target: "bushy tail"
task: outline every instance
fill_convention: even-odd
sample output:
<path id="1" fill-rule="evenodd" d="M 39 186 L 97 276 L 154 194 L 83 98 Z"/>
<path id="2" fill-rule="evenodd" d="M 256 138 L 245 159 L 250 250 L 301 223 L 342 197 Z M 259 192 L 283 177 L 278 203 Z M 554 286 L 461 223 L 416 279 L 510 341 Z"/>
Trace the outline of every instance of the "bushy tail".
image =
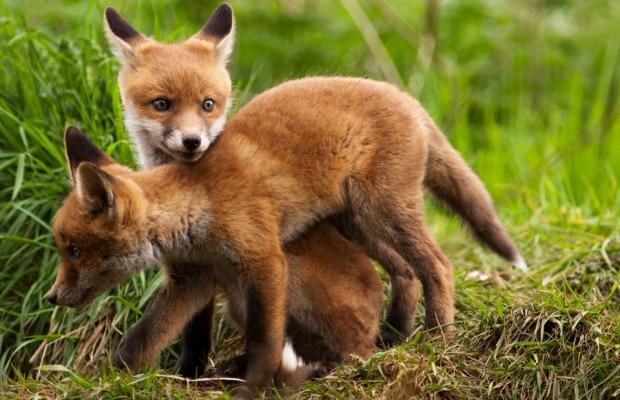
<path id="1" fill-rule="evenodd" d="M 436 199 L 461 218 L 469 227 L 477 239 L 505 259 L 512 262 L 517 268 L 526 271 L 527 266 L 515 245 L 497 216 L 491 199 L 484 185 L 478 177 L 469 167 L 459 154 L 451 145 L 428 116 L 429 150 L 424 185 Z"/>

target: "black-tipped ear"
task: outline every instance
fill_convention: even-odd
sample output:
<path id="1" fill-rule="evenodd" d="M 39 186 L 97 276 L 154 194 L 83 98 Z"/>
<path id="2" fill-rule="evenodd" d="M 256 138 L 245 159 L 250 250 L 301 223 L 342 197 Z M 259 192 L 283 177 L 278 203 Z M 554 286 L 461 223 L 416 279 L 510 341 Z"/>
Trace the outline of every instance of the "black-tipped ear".
<path id="1" fill-rule="evenodd" d="M 69 126 L 65 132 L 65 151 L 71 177 L 75 184 L 75 172 L 81 162 L 89 162 L 95 165 L 100 166 L 114 162 L 96 146 L 76 127 Z"/>
<path id="2" fill-rule="evenodd" d="M 105 10 L 105 24 L 107 37 L 116 55 L 124 62 L 129 61 L 134 54 L 134 47 L 140 43 L 146 41 L 147 39 L 127 22 L 111 7 L 107 7 Z"/>
<path id="3" fill-rule="evenodd" d="M 108 210 L 113 210 L 115 197 L 113 187 L 113 177 L 102 170 L 94 164 L 89 162 L 83 162 L 78 167 L 75 174 L 75 190 L 79 202 L 93 214 Z"/>
<path id="4" fill-rule="evenodd" d="M 223 3 L 216 9 L 202 28 L 194 37 L 213 43 L 216 57 L 221 64 L 226 64 L 229 56 L 232 51 L 234 39 L 234 20 L 232 8 L 228 4 Z"/>
<path id="5" fill-rule="evenodd" d="M 201 31 L 202 34 L 216 38 L 223 38 L 231 32 L 233 25 L 233 14 L 232 9 L 227 3 L 223 3 L 216 9 L 202 28 Z"/>
<path id="6" fill-rule="evenodd" d="M 128 23 L 111 7 L 107 7 L 105 10 L 105 16 L 107 25 L 112 33 L 120 39 L 126 42 L 130 42 L 134 39 L 138 38 L 142 36 L 139 32 Z"/>

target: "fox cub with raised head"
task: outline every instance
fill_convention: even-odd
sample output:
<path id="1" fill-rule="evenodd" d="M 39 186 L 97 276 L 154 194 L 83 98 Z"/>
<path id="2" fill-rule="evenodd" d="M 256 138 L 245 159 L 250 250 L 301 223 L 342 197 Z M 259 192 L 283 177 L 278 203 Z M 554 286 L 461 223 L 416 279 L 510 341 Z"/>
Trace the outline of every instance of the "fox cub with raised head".
<path id="1" fill-rule="evenodd" d="M 49 299 L 54 304 L 83 308 L 98 295 L 139 270 L 159 261 L 166 261 L 165 280 L 143 319 L 127 336 L 114 360 L 117 365 L 137 370 L 149 363 L 177 336 L 190 319 L 214 297 L 216 282 L 224 288 L 232 318 L 242 328 L 250 321 L 260 323 L 246 332 L 249 353 L 240 358 L 248 364 L 236 365 L 238 371 L 247 370 L 256 356 L 251 340 L 270 342 L 272 328 L 262 326 L 269 322 L 262 314 L 267 313 L 281 319 L 286 315 L 286 332 L 295 353 L 308 363 L 319 363 L 322 370 L 352 355 L 368 358 L 371 354 L 378 331 L 383 293 L 376 271 L 360 249 L 336 233 L 331 226 L 321 223 L 310 233 L 307 241 L 296 241 L 286 246 L 288 276 L 273 274 L 277 279 L 272 290 L 288 289 L 286 310 L 278 303 L 276 308 L 262 298 L 271 296 L 256 280 L 270 281 L 271 271 L 252 271 L 252 263 L 242 262 L 235 255 L 236 249 L 228 246 L 225 231 L 214 230 L 212 220 L 221 218 L 213 214 L 207 198 L 192 198 L 203 191 L 184 190 L 184 185 L 174 188 L 176 179 L 162 170 L 138 173 L 116 163 L 103 153 L 75 128 L 68 128 L 66 135 L 66 151 L 74 188 L 58 213 L 54 226 L 54 236 L 61 255 L 61 266 Z M 302 379 L 290 364 L 284 374 L 298 380 Z M 194 340 L 206 340 L 203 331 Z M 197 180 L 197 185 L 204 188 L 206 181 Z M 242 226 L 247 214 L 240 214 Z M 307 368 L 308 374 L 318 372 Z M 234 224 L 236 216 L 227 222 Z M 246 240 L 260 240 L 250 236 Z M 282 337 L 275 331 L 275 338 Z"/>
<path id="2" fill-rule="evenodd" d="M 177 160 L 185 162 L 195 162 L 216 138 L 223 128 L 230 99 L 230 79 L 225 68 L 227 58 L 231 51 L 234 33 L 232 11 L 228 5 L 222 4 L 212 15 L 204 26 L 181 50 L 173 46 L 156 46 L 149 50 L 143 48 L 139 54 L 126 44 L 141 41 L 140 35 L 111 8 L 106 9 L 105 16 L 106 32 L 115 51 L 125 63 L 119 77 L 127 128 L 137 151 L 142 168 L 147 168 Z M 333 225 L 322 223 L 289 245 L 286 250 L 288 261 L 295 260 L 292 272 L 298 285 L 288 290 L 300 290 L 297 294 L 289 295 L 289 324 L 298 327 L 287 331 L 294 348 L 304 361 L 321 361 L 329 364 L 349 354 L 365 357 L 369 355 L 378 323 L 376 310 L 382 289 L 367 257 L 357 246 L 340 235 Z M 179 372 L 185 376 L 197 376 L 203 372 L 210 347 L 210 338 L 214 302 L 210 302 L 195 315 L 183 331 L 183 352 L 179 365 Z M 178 63 L 185 67 L 166 84 L 153 79 L 153 75 L 170 76 Z M 318 335 L 328 349 L 320 351 L 311 336 Z M 201 58 L 207 52 L 213 55 L 210 63 L 204 63 Z M 208 76 L 209 80 L 193 80 L 197 73 Z M 173 85 L 180 93 L 171 93 L 168 85 Z M 291 299 L 303 299 L 301 306 Z M 295 313 L 301 309 L 305 310 L 303 316 Z M 237 304 L 233 298 L 228 300 L 230 305 Z M 300 277 L 306 278 L 304 282 L 297 282 Z M 308 293 L 312 293 L 313 297 L 304 297 Z"/>
<path id="3" fill-rule="evenodd" d="M 269 99 L 274 99 L 273 103 L 261 101 L 242 114 L 260 122 L 260 126 L 248 126 L 246 136 L 261 153 L 273 153 L 274 158 L 300 158 L 299 169 L 292 172 L 296 181 L 312 182 L 314 170 L 304 166 L 311 163 L 314 168 L 323 160 L 320 152 L 329 151 L 342 157 L 341 164 L 355 161 L 356 151 L 380 151 L 385 158 L 391 148 L 380 149 L 384 142 L 397 143 L 403 139 L 418 147 L 421 155 L 411 166 L 398 150 L 390 158 L 390 162 L 399 165 L 397 172 L 404 176 L 384 177 L 395 180 L 411 178 L 407 186 L 416 186 L 417 197 L 414 201 L 404 188 L 402 201 L 420 203 L 422 187 L 464 220 L 478 239 L 503 257 L 525 269 L 525 264 L 495 213 L 491 200 L 482 183 L 450 145 L 420 105 L 414 100 L 388 85 L 363 80 L 333 79 L 310 79 L 291 84 L 286 93 L 292 99 L 270 92 Z M 232 10 L 226 5 L 220 5 L 200 32 L 182 43 L 166 44 L 157 42 L 144 36 L 109 8 L 106 14 L 106 28 L 110 42 L 123 65 L 119 75 L 119 85 L 125 110 L 126 126 L 134 141 L 143 166 L 147 167 L 175 160 L 195 161 L 206 151 L 220 133 L 230 99 L 230 78 L 226 70 L 226 62 L 232 51 L 234 28 Z M 375 237 L 369 239 L 361 237 L 356 226 L 345 221 L 351 215 L 341 214 L 329 218 L 340 231 L 372 247 L 371 255 L 390 273 L 392 288 L 392 302 L 387 317 L 387 324 L 406 335 L 413 331 L 414 311 L 419 295 L 419 283 L 407 260 L 389 244 L 389 240 Z M 426 244 L 424 224 L 421 224 L 420 246 L 434 248 L 435 243 Z M 416 220 L 423 219 L 419 205 L 415 205 Z M 291 93 L 294 89 L 300 93 L 299 100 Z M 256 168 L 263 168 L 264 163 L 254 162 Z M 342 190 L 342 181 L 335 180 Z M 305 104 L 301 99 L 314 102 Z M 324 182 L 318 176 L 316 182 Z M 314 219 L 325 217 L 319 214 Z"/>

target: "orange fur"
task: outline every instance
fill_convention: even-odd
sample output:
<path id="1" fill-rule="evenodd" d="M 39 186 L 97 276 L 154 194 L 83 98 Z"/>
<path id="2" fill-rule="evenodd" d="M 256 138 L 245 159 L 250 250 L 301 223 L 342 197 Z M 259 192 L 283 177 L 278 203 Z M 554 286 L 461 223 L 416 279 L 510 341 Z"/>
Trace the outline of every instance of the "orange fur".
<path id="1" fill-rule="evenodd" d="M 140 267 L 139 262 L 162 259 L 167 262 L 170 290 L 176 294 L 186 282 L 187 272 L 209 271 L 228 293 L 241 294 L 240 304 L 248 306 L 242 316 L 247 336 L 247 379 L 249 388 L 263 387 L 277 371 L 284 332 L 287 289 L 292 282 L 282 244 L 293 241 L 320 220 L 327 219 L 387 269 L 394 284 L 391 315 L 397 315 L 397 329 L 409 330 L 419 278 L 424 294 L 427 327 L 450 328 L 454 312 L 452 267 L 427 230 L 423 212 L 424 186 L 470 224 L 476 236 L 505 258 L 519 262 L 519 253 L 494 213 L 493 205 L 481 182 L 453 149 L 418 102 L 389 84 L 354 78 L 311 78 L 285 83 L 256 97 L 231 120 L 217 141 L 209 143 L 209 154 L 197 159 L 204 151 L 192 155 L 193 164 L 169 164 L 143 172 L 132 172 L 115 165 L 81 164 L 77 169 L 76 187 L 90 188 L 88 195 L 97 201 L 84 202 L 86 197 L 72 193 L 59 213 L 54 229 L 62 253 L 78 245 L 94 250 L 80 261 L 63 259 L 62 270 L 89 261 L 89 268 L 78 268 L 77 286 L 86 300 L 106 287 L 90 288 L 81 278 L 88 271 L 108 271 L 110 264 L 96 257 L 93 243 L 122 250 L 124 255 L 114 261 L 122 261 L 126 271 Z M 122 25 L 112 28 L 127 40 L 120 48 L 126 63 L 123 88 L 135 84 L 130 72 L 140 66 L 139 49 L 158 48 Z M 181 86 L 166 86 L 169 96 L 200 84 L 192 64 L 181 63 L 140 79 L 165 80 L 193 75 Z M 159 129 L 163 135 L 182 113 L 157 121 L 156 129 L 145 129 L 141 140 L 153 140 L 148 135 Z M 198 34 L 196 39 L 211 41 L 218 68 L 223 68 L 219 36 Z M 165 146 L 159 146 L 163 156 L 151 155 L 156 164 L 179 158 Z M 213 296 L 197 295 L 190 314 L 197 312 Z M 198 99 L 214 89 L 198 88 L 192 102 L 182 107 L 196 107 Z M 134 128 L 154 120 L 144 108 L 144 118 Z M 207 32 L 223 32 L 219 24 L 211 24 Z M 162 305 L 162 312 L 178 311 L 172 306 Z M 191 41 L 173 47 L 180 53 Z M 54 291 L 62 293 L 63 282 L 57 282 Z M 114 203 L 105 197 L 111 187 Z M 92 204 L 104 204 L 103 211 Z M 57 298 L 68 303 L 59 293 Z"/>
<path id="2" fill-rule="evenodd" d="M 60 211 L 54 229 L 57 237 L 69 236 L 78 244 L 102 224 L 106 225 L 105 235 L 123 236 L 110 228 L 118 226 L 140 245 L 133 253 L 143 256 L 144 247 L 152 246 L 153 258 L 162 258 L 173 265 L 202 262 L 211 267 L 219 284 L 245 291 L 245 302 L 254 309 L 246 315 L 249 387 L 265 385 L 277 368 L 283 339 L 287 281 L 286 263 L 281 243 L 293 240 L 317 220 L 330 218 L 377 260 L 399 256 L 398 263 L 387 265 L 393 277 L 403 276 L 410 281 L 414 275 L 421 280 L 426 304 L 426 322 L 429 327 L 440 326 L 448 329 L 453 320 L 453 287 L 451 266 L 427 230 L 423 214 L 423 183 L 426 176 L 430 119 L 416 101 L 389 84 L 353 78 L 309 78 L 283 84 L 255 98 L 232 119 L 207 156 L 192 164 L 169 164 L 142 172 L 133 172 L 117 165 L 103 164 L 101 171 L 115 194 L 114 212 L 99 213 L 97 218 L 89 219 L 79 212 L 86 205 L 71 194 Z M 146 213 L 136 212 L 119 222 L 117 210 L 135 209 Z M 83 163 L 77 169 L 78 181 L 83 168 L 96 168 Z M 75 237 L 72 230 L 84 232 Z M 403 271 L 402 259 L 409 267 Z M 329 111 L 321 104 L 331 104 Z"/>

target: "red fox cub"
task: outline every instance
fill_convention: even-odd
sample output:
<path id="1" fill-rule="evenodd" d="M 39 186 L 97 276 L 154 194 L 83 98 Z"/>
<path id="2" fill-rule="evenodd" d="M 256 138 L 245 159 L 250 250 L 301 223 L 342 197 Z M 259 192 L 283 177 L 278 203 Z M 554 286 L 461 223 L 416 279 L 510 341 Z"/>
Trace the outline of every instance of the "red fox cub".
<path id="1" fill-rule="evenodd" d="M 309 363 L 319 363 L 321 368 L 328 368 L 351 355 L 367 358 L 371 355 L 378 331 L 383 292 L 377 273 L 361 249 L 339 235 L 331 225 L 321 222 L 307 235 L 308 241 L 297 240 L 286 246 L 287 276 L 281 274 L 283 268 L 254 270 L 254 263 L 264 262 L 260 258 L 251 260 L 236 250 L 235 239 L 261 242 L 259 236 L 235 237 L 226 238 L 226 232 L 216 227 L 212 220 L 220 218 L 203 191 L 210 185 L 208 177 L 193 182 L 201 189 L 186 191 L 184 186 L 193 175 L 189 166 L 180 166 L 184 172 L 178 176 L 184 183 L 170 191 L 176 184 L 167 180 L 176 166 L 139 173 L 117 164 L 98 149 L 77 128 L 68 128 L 65 139 L 67 157 L 75 189 L 65 201 L 55 220 L 55 239 L 61 253 L 61 267 L 49 298 L 52 303 L 80 308 L 91 302 L 96 296 L 139 270 L 159 261 L 166 261 L 166 279 L 144 317 L 128 335 L 114 359 L 115 364 L 136 370 L 153 361 L 197 312 L 213 299 L 216 282 L 224 288 L 231 317 L 241 327 L 247 326 L 248 352 L 243 358 L 250 369 L 266 349 L 251 344 L 274 341 L 282 337 L 270 324 L 282 325 L 284 314 L 287 335 L 296 354 Z M 240 222 L 242 227 L 253 221 L 251 209 L 237 214 L 231 209 L 233 216 L 224 225 Z M 276 305 L 267 298 L 279 296 L 280 289 L 287 289 L 286 310 L 278 297 Z M 292 365 L 282 372 L 298 380 Z M 196 340 L 207 339 L 201 330 Z M 272 376 L 259 379 L 262 385 Z M 274 342 L 271 347 L 281 347 L 282 343 Z M 238 366 L 242 372 L 247 366 L 242 364 Z"/>
<path id="2" fill-rule="evenodd" d="M 307 362 L 319 362 L 327 367 L 350 354 L 367 357 L 370 353 L 378 322 L 382 289 L 367 257 L 357 246 L 340 235 L 333 225 L 324 222 L 289 245 L 286 252 L 289 263 L 298 264 L 291 267 L 289 281 L 294 278 L 296 285 L 289 289 L 289 313 L 287 333 L 295 351 Z M 221 5 L 213 14 L 195 38 L 199 56 L 201 47 L 213 46 L 214 54 L 213 62 L 202 65 L 194 71 L 209 75 L 209 96 L 204 98 L 198 110 L 194 110 L 193 98 L 203 96 L 192 89 L 197 85 L 206 85 L 200 81 L 192 82 L 192 74 L 181 74 L 179 81 L 171 82 L 186 94 L 187 98 L 175 97 L 157 81 L 153 87 L 140 87 L 140 97 L 148 94 L 146 110 L 141 101 L 135 102 L 135 93 L 130 88 L 140 83 L 141 77 L 148 77 L 147 70 L 158 67 L 165 76 L 168 59 L 154 51 L 151 64 L 137 63 L 133 53 L 114 32 L 124 34 L 135 31 L 123 21 L 112 8 L 106 9 L 105 24 L 113 47 L 123 60 L 137 69 L 137 73 L 129 79 L 121 78 L 126 124 L 138 152 L 140 163 L 147 168 L 176 160 L 192 163 L 200 157 L 223 128 L 230 95 L 230 79 L 224 65 L 232 47 L 232 10 L 226 5 Z M 193 317 L 183 331 L 183 352 L 177 368 L 182 375 L 192 377 L 202 375 L 210 348 L 210 339 L 213 314 L 212 300 Z M 196 66 L 190 50 L 184 63 Z M 239 325 L 243 326 L 241 315 L 232 311 Z M 167 118 L 165 129 L 161 123 L 161 117 Z M 233 296 L 228 303 L 236 304 Z M 325 343 L 317 346 L 317 339 Z"/>
<path id="3" fill-rule="evenodd" d="M 449 264 L 426 231 L 421 208 L 422 187 L 463 219 L 477 238 L 503 257 L 524 269 L 526 265 L 495 214 L 491 200 L 482 183 L 450 145 L 419 103 L 389 85 L 363 80 L 333 78 L 329 79 L 309 79 L 291 83 L 270 92 L 244 110 L 242 118 L 236 118 L 237 126 L 243 125 L 243 139 L 237 152 L 258 152 L 251 164 L 268 175 L 273 165 L 291 166 L 290 177 L 281 181 L 297 187 L 316 189 L 314 202 L 322 201 L 324 196 L 335 195 L 339 203 L 328 219 L 343 233 L 370 249 L 369 253 L 391 274 L 392 300 L 386 323 L 406 336 L 413 330 L 415 309 L 419 295 L 418 275 L 431 276 L 420 271 L 431 268 L 443 276 L 451 276 Z M 119 75 L 119 86 L 125 110 L 126 126 L 135 144 L 142 166 L 149 167 L 173 161 L 196 161 L 212 146 L 222 129 L 231 93 L 230 77 L 225 67 L 232 48 L 234 25 L 232 11 L 225 3 L 217 9 L 198 33 L 184 42 L 173 44 L 159 43 L 142 35 L 111 9 L 106 10 L 106 30 L 111 44 L 123 65 Z M 365 212 L 386 214 L 395 211 L 394 218 L 403 213 L 407 214 L 405 226 L 415 226 L 415 261 L 412 254 L 406 257 L 391 244 L 397 237 L 394 226 L 368 238 L 359 225 L 370 225 L 371 221 L 351 221 L 354 206 Z M 367 199 L 347 190 L 369 190 L 363 179 L 371 179 L 378 189 L 395 186 L 394 192 L 385 192 L 386 204 L 381 203 L 383 191 L 370 195 Z M 369 204 L 346 204 L 345 199 L 350 195 Z M 313 221 L 326 217 L 323 213 L 307 212 Z M 432 297 L 434 283 L 426 284 L 425 295 Z M 400 181 L 407 181 L 401 191 L 397 190 Z M 366 226 L 369 230 L 384 229 L 380 226 Z M 429 262 L 449 267 L 428 267 Z M 282 219 L 292 218 L 284 209 Z M 416 274 L 409 265 L 418 263 Z M 199 325 L 205 316 L 198 315 L 196 320 Z M 392 167 L 397 175 L 388 175 Z M 297 230 L 286 234 L 295 237 Z M 452 304 L 451 296 L 444 301 Z M 445 290 L 451 292 L 451 282 Z M 347 168 L 354 168 L 355 176 Z M 430 320 L 437 318 L 427 313 Z"/>

